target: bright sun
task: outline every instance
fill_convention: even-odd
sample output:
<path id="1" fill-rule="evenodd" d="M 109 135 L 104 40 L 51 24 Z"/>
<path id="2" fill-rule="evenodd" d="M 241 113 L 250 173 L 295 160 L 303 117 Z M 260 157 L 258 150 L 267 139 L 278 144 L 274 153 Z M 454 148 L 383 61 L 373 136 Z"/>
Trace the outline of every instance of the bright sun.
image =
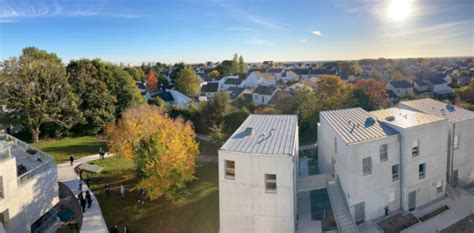
<path id="1" fill-rule="evenodd" d="M 395 21 L 402 21 L 409 17 L 411 13 L 412 9 L 412 0 L 391 0 L 391 1 L 388 7 L 387 11 L 389 18 Z"/>

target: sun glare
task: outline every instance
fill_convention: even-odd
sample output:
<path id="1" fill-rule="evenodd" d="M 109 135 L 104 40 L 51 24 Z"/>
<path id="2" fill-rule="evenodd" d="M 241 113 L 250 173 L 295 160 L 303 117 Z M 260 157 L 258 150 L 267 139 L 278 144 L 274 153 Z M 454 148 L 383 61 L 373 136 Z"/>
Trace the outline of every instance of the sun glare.
<path id="1" fill-rule="evenodd" d="M 395 21 L 402 21 L 409 17 L 411 13 L 412 9 L 412 0 L 391 0 L 387 10 L 388 16 L 391 19 Z"/>

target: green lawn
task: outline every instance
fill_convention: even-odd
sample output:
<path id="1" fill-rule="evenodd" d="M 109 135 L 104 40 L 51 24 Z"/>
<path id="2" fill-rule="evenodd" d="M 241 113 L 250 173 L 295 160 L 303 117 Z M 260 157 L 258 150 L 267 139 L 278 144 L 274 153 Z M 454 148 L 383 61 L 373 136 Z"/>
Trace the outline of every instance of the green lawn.
<path id="1" fill-rule="evenodd" d="M 148 201 L 143 205 L 137 204 L 138 196 L 138 191 L 133 187 L 136 183 L 134 176 L 133 163 L 125 160 L 119 157 L 112 157 L 104 160 L 95 161 L 95 164 L 103 167 L 103 171 L 99 174 L 85 174 L 91 178 L 92 190 L 99 200 L 104 217 L 108 226 L 127 224 L 132 232 L 152 232 L 185 233 L 189 232 L 198 233 L 210 233 L 217 232 L 218 228 L 218 169 L 216 163 L 200 163 L 196 170 L 196 175 L 198 179 L 189 184 L 189 193 L 177 201 L 157 200 L 152 202 Z M 125 184 L 127 192 L 125 201 L 120 198 L 119 189 L 120 184 Z M 103 187 L 105 183 L 109 183 L 111 187 L 111 196 L 108 198 L 104 196 Z"/>
<path id="2" fill-rule="evenodd" d="M 202 140 L 196 138 L 196 139 L 199 144 L 199 150 L 201 155 L 207 155 L 216 156 L 218 155 L 218 151 L 220 147 L 220 146 L 214 143 L 209 142 Z"/>
<path id="3" fill-rule="evenodd" d="M 96 154 L 99 152 L 99 148 L 102 147 L 105 151 L 106 147 L 106 142 L 98 139 L 97 137 L 89 136 L 85 136 L 81 137 L 68 137 L 60 139 L 56 139 L 42 140 L 40 142 L 32 144 L 34 146 L 52 155 L 57 163 L 68 161 L 70 155 L 73 155 L 76 159 L 82 157 L 89 155 Z"/>

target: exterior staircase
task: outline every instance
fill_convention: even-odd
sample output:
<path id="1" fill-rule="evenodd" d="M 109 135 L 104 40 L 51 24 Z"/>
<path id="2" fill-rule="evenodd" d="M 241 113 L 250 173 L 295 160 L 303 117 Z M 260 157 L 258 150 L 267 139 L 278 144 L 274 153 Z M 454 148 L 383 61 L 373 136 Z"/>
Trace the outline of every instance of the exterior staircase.
<path id="1" fill-rule="evenodd" d="M 354 221 L 340 185 L 337 181 L 333 180 L 329 180 L 327 188 L 329 197 L 336 221 L 338 230 L 338 232 L 343 233 L 357 233 L 358 229 Z"/>

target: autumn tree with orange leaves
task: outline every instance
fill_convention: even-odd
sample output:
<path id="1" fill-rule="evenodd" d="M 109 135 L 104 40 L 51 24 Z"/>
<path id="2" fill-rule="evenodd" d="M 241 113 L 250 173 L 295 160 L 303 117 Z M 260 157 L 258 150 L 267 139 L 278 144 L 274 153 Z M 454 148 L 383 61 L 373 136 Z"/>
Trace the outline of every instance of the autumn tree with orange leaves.
<path id="1" fill-rule="evenodd" d="M 354 87 L 354 97 L 356 98 L 359 105 L 361 107 L 368 111 L 384 108 L 388 106 L 388 97 L 386 88 L 384 83 L 371 79 L 360 79 L 355 82 Z"/>
<path id="2" fill-rule="evenodd" d="M 195 140 L 195 133 L 191 124 L 180 119 L 175 120 L 170 118 L 161 110 L 154 106 L 146 105 L 142 105 L 136 108 L 131 108 L 124 112 L 120 121 L 116 124 L 110 124 L 107 128 L 108 142 L 110 150 L 126 159 L 133 160 L 135 164 L 136 173 L 136 177 L 139 181 L 136 187 L 145 189 L 148 198 L 152 200 L 162 197 L 173 200 L 179 197 L 186 189 L 186 183 L 194 179 L 195 168 L 198 152 L 198 145 Z"/>
<path id="3" fill-rule="evenodd" d="M 155 71 L 151 70 L 150 71 L 147 76 L 146 85 L 149 91 L 151 92 L 155 91 L 158 87 L 158 81 L 157 77 L 154 72 Z"/>

